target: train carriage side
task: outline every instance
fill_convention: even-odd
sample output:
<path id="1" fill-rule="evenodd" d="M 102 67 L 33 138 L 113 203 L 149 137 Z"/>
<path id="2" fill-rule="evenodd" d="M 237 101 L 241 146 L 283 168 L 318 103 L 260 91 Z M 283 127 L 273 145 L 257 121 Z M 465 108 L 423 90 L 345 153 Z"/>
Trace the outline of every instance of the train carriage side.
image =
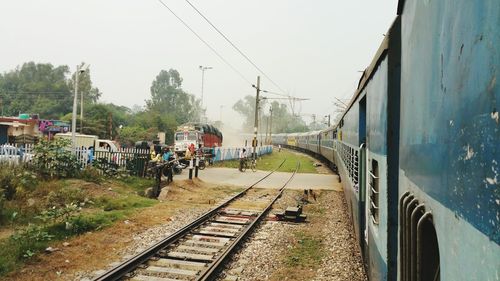
<path id="1" fill-rule="evenodd" d="M 282 146 L 286 144 L 286 134 L 282 133 L 278 134 L 273 134 L 271 138 L 272 140 L 272 144 L 276 145 L 280 145 Z"/>
<path id="2" fill-rule="evenodd" d="M 398 17 L 394 22 L 378 50 L 372 62 L 361 78 L 358 88 L 348 110 L 342 118 L 339 124 L 336 143 L 336 158 L 346 197 L 353 219 L 354 226 L 368 270 L 369 280 L 395 280 L 397 272 L 397 188 L 397 159 L 399 127 L 397 120 L 399 116 L 399 65 L 400 49 L 399 30 L 400 22 Z"/>
<path id="3" fill-rule="evenodd" d="M 297 138 L 298 140 L 298 146 L 300 149 L 300 150 L 304 152 L 307 151 L 308 145 L 308 134 L 306 133 L 299 133 Z"/>
<path id="4" fill-rule="evenodd" d="M 401 126 L 400 143 L 399 194 L 401 213 L 401 229 L 399 240 L 401 249 L 399 271 L 400 280 L 407 280 L 414 275 L 419 280 L 498 280 L 500 273 L 500 125 L 499 117 L 500 103 L 499 73 L 500 59 L 500 0 L 469 1 L 465 0 L 451 0 L 431 1 L 407 0 L 399 2 L 399 12 L 402 18 L 401 79 Z"/>
<path id="5" fill-rule="evenodd" d="M 291 133 L 286 135 L 286 146 L 293 148 L 295 148 L 297 145 L 297 138 L 298 134 L 296 133 Z"/>
<path id="6" fill-rule="evenodd" d="M 336 127 L 331 127 L 329 128 L 324 130 L 320 132 L 319 131 L 320 139 L 318 150 L 319 148 L 319 154 L 331 163 L 334 163 L 334 140 L 336 136 Z"/>
<path id="7" fill-rule="evenodd" d="M 307 149 L 313 156 L 318 157 L 319 153 L 320 132 L 321 131 L 313 131 L 307 133 L 307 140 L 308 138 L 307 145 Z"/>

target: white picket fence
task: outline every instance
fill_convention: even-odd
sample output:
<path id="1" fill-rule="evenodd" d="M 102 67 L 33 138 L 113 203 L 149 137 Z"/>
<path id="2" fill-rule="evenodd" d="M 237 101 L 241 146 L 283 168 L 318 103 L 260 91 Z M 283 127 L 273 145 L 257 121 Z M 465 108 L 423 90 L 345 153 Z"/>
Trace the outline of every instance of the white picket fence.
<path id="1" fill-rule="evenodd" d="M 75 154 L 79 163 L 80 163 L 82 167 L 85 167 L 98 159 L 105 159 L 108 163 L 112 163 L 116 164 L 119 168 L 126 168 L 128 162 L 137 159 L 137 158 L 150 160 L 150 153 L 149 149 L 123 148 L 116 151 L 102 150 L 98 150 L 100 149 L 90 151 L 90 149 L 86 148 L 75 148 Z M 89 159 L 92 158 L 92 161 Z"/>
<path id="2" fill-rule="evenodd" d="M 98 149 L 92 152 L 87 148 L 75 148 L 74 153 L 81 167 L 84 168 L 92 163 L 94 165 L 98 160 L 101 164 L 107 165 L 111 165 L 116 168 L 120 169 L 133 170 L 138 175 L 143 175 L 146 167 L 150 159 L 150 153 L 149 149 L 122 148 L 116 151 L 102 150 Z M 5 144 L 0 146 L 0 162 L 6 162 L 13 164 L 28 163 L 33 159 L 34 153 L 34 145 L 30 144 L 21 145 L 19 144 Z M 210 152 L 213 156 L 213 162 L 238 159 L 240 151 L 243 147 L 216 147 Z M 270 145 L 266 146 L 257 146 L 257 155 L 262 155 L 272 153 L 273 147 Z M 248 156 L 250 156 L 253 148 L 251 147 L 245 147 Z"/>
<path id="3" fill-rule="evenodd" d="M 119 167 L 126 167 L 127 162 L 139 158 L 143 159 L 147 157 L 149 161 L 150 154 L 149 149 L 144 149 L 126 148 L 115 151 L 102 150 L 98 149 L 92 152 L 87 148 L 76 148 L 74 151 L 78 161 L 82 167 L 85 167 L 91 163 L 90 159 L 90 155 L 93 155 L 93 160 L 100 159 L 104 159 L 108 162 L 116 164 Z M 0 146 L 0 162 L 8 162 L 12 164 L 17 164 L 31 161 L 34 154 L 34 144 L 4 144 Z"/>
<path id="4" fill-rule="evenodd" d="M 34 144 L 4 144 L 0 146 L 0 162 L 7 162 L 11 164 L 16 164 L 24 162 L 30 162 L 33 156 L 33 152 Z"/>

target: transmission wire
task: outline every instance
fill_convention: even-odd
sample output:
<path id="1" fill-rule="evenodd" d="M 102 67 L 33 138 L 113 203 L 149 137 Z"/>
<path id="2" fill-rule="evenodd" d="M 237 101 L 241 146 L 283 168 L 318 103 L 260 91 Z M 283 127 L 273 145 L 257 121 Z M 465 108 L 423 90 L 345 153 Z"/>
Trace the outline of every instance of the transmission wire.
<path id="1" fill-rule="evenodd" d="M 167 5 L 161 0 L 158 0 L 161 4 L 171 12 L 183 25 L 187 28 L 201 41 L 216 55 L 228 66 L 236 73 L 245 81 L 249 84 L 252 85 L 252 83 L 240 72 L 232 65 L 218 52 L 207 42 L 197 33 L 183 20 Z"/>
<path id="2" fill-rule="evenodd" d="M 188 0 L 185 0 L 200 16 L 204 18 L 206 22 L 210 24 L 231 46 L 235 49 L 251 64 L 264 76 L 274 85 L 283 93 L 287 92 L 285 91 L 276 83 L 260 68 L 244 53 L 223 33 L 199 10 Z M 277 94 L 275 93 L 269 92 L 272 94 Z"/>

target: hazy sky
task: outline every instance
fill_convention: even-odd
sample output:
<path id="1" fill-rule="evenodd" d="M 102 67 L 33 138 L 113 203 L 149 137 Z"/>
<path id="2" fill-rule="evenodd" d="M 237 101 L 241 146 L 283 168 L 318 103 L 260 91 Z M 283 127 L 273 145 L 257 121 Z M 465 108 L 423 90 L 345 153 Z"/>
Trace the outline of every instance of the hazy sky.
<path id="1" fill-rule="evenodd" d="M 198 65 L 213 66 L 205 74 L 204 102 L 209 119 L 218 120 L 221 113 L 224 120 L 236 127 L 238 120 L 231 106 L 239 99 L 256 91 L 250 85 L 217 57 L 157 0 L 0 0 L 0 72 L 6 72 L 27 61 L 70 66 L 73 72 L 80 61 L 90 63 L 93 82 L 103 92 L 102 101 L 129 106 L 142 105 L 149 96 L 149 86 L 161 69 L 177 69 L 184 79 L 183 89 L 200 97 L 201 87 L 201 72 Z M 293 96 L 311 99 L 296 105 L 300 113 L 322 116 L 334 112 L 333 97 L 350 98 L 355 89 L 360 73 L 370 62 L 396 14 L 397 0 L 308 0 L 254 0 L 250 1 L 232 0 L 190 0 L 195 5 L 275 82 Z M 184 0 L 162 0 L 207 41 L 249 81 L 255 83 L 258 71 L 225 42 Z M 273 91 L 280 91 L 269 81 L 261 76 L 261 88 Z M 310 122 L 312 118 L 305 116 L 305 120 Z"/>

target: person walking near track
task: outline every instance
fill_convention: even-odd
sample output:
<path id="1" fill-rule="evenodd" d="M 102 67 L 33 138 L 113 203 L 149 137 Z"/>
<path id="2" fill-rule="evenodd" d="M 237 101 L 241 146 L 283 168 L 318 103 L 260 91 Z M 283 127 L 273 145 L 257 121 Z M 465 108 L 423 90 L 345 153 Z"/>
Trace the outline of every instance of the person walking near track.
<path id="1" fill-rule="evenodd" d="M 240 162 L 239 169 L 242 173 L 243 171 L 243 167 L 244 163 L 246 160 L 247 155 L 246 153 L 246 149 L 244 148 L 242 148 L 239 153 L 239 158 Z"/>

